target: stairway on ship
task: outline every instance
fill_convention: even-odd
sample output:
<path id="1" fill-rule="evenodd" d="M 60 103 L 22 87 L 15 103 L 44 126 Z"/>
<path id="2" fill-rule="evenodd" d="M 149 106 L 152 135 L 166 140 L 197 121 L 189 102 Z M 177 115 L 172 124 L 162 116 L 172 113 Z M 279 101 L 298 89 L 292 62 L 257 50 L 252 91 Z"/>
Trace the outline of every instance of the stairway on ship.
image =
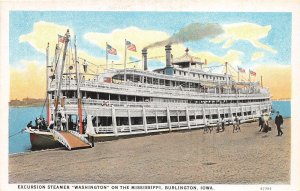
<path id="1" fill-rule="evenodd" d="M 87 148 L 91 148 L 91 145 L 90 145 L 86 143 L 78 137 L 69 132 L 60 131 L 59 134 L 64 137 L 64 138 L 67 142 L 69 146 L 68 150 L 82 149 Z"/>

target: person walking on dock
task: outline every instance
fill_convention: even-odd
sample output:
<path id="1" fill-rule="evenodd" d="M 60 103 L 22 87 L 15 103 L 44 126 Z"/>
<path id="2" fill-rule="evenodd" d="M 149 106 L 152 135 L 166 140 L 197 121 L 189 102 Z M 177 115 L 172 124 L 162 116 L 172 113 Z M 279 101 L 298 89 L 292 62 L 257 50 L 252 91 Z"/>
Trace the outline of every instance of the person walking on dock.
<path id="1" fill-rule="evenodd" d="M 225 129 L 225 121 L 223 116 L 221 119 L 222 130 L 224 133 Z"/>
<path id="2" fill-rule="evenodd" d="M 278 135 L 276 136 L 282 136 L 283 133 L 281 129 L 281 125 L 283 124 L 283 117 L 278 113 L 280 112 L 277 112 L 277 116 L 275 118 L 275 123 L 277 127 Z"/>
<path id="3" fill-rule="evenodd" d="M 240 128 L 239 122 L 240 124 L 240 122 L 237 116 L 238 115 L 236 115 L 233 122 L 233 134 L 236 130 L 236 132 L 241 131 Z"/>
<path id="4" fill-rule="evenodd" d="M 259 124 L 260 130 L 258 131 L 262 131 L 264 126 L 264 121 L 263 116 L 262 114 L 259 118 Z"/>
<path id="5" fill-rule="evenodd" d="M 206 120 L 204 126 L 204 132 L 202 133 L 208 133 L 209 127 L 209 121 Z"/>

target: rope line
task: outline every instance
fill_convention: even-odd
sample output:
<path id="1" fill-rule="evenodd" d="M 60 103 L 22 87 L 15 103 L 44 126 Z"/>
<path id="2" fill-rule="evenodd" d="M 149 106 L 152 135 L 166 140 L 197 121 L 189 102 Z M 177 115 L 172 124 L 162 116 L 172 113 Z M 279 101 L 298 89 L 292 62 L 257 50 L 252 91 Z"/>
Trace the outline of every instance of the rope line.
<path id="1" fill-rule="evenodd" d="M 9 136 L 9 138 L 13 137 L 21 133 L 23 133 L 25 129 L 22 129 L 16 133 L 13 134 Z"/>

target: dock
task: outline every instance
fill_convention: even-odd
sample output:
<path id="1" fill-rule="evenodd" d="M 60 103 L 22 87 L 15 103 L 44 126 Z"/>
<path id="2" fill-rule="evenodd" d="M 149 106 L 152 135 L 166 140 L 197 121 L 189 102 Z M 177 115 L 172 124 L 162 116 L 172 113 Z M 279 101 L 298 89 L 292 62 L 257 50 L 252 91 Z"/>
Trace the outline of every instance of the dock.
<path id="1" fill-rule="evenodd" d="M 290 180 L 291 130 L 290 119 L 284 119 L 283 136 L 278 137 L 276 127 L 272 120 L 271 124 L 273 130 L 267 133 L 259 132 L 258 123 L 246 123 L 241 125 L 241 132 L 232 133 L 232 126 L 226 126 L 225 132 L 218 133 L 215 132 L 204 134 L 202 129 L 187 131 L 180 131 L 163 134 L 135 137 L 95 143 L 95 147 L 88 149 L 69 151 L 62 149 L 32 152 L 9 156 L 9 183 L 93 183 L 100 184 L 104 183 L 111 184 L 128 183 L 161 184 L 165 183 L 196 184 L 206 183 L 217 184 L 289 184 Z"/>

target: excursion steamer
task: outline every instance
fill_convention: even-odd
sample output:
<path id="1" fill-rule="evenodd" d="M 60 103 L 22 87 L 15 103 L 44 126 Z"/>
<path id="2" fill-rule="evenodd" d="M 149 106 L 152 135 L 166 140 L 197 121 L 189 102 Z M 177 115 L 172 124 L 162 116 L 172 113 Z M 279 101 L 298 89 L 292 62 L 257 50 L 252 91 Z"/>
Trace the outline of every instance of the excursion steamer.
<path id="1" fill-rule="evenodd" d="M 241 123 L 255 121 L 263 113 L 271 111 L 271 97 L 267 88 L 261 87 L 259 82 L 243 81 L 235 81 L 228 71 L 229 64 L 225 63 L 225 72 L 221 74 L 204 71 L 205 64 L 198 58 L 190 56 L 188 48 L 183 56 L 174 59 L 171 53 L 172 49 L 171 45 L 165 45 L 165 54 L 166 62 L 165 67 L 149 71 L 147 67 L 147 49 L 142 50 L 142 62 L 144 70 L 126 68 L 126 62 L 124 69 L 107 68 L 101 73 L 92 69 L 92 67 L 100 68 L 95 64 L 91 63 L 77 56 L 76 37 L 74 45 L 74 53 L 70 51 L 71 38 L 68 31 L 61 42 L 56 46 L 53 60 L 50 64 L 48 56 L 49 44 L 47 48 L 47 120 L 49 126 L 45 130 L 29 128 L 26 131 L 30 133 L 32 146 L 40 148 L 51 147 L 56 147 L 59 142 L 69 146 L 71 141 L 60 135 L 64 132 L 68 132 L 86 142 L 86 136 L 92 137 L 94 141 L 121 136 L 162 132 L 169 132 L 177 130 L 203 128 L 206 124 L 215 125 L 223 118 L 229 125 L 237 115 Z"/>

